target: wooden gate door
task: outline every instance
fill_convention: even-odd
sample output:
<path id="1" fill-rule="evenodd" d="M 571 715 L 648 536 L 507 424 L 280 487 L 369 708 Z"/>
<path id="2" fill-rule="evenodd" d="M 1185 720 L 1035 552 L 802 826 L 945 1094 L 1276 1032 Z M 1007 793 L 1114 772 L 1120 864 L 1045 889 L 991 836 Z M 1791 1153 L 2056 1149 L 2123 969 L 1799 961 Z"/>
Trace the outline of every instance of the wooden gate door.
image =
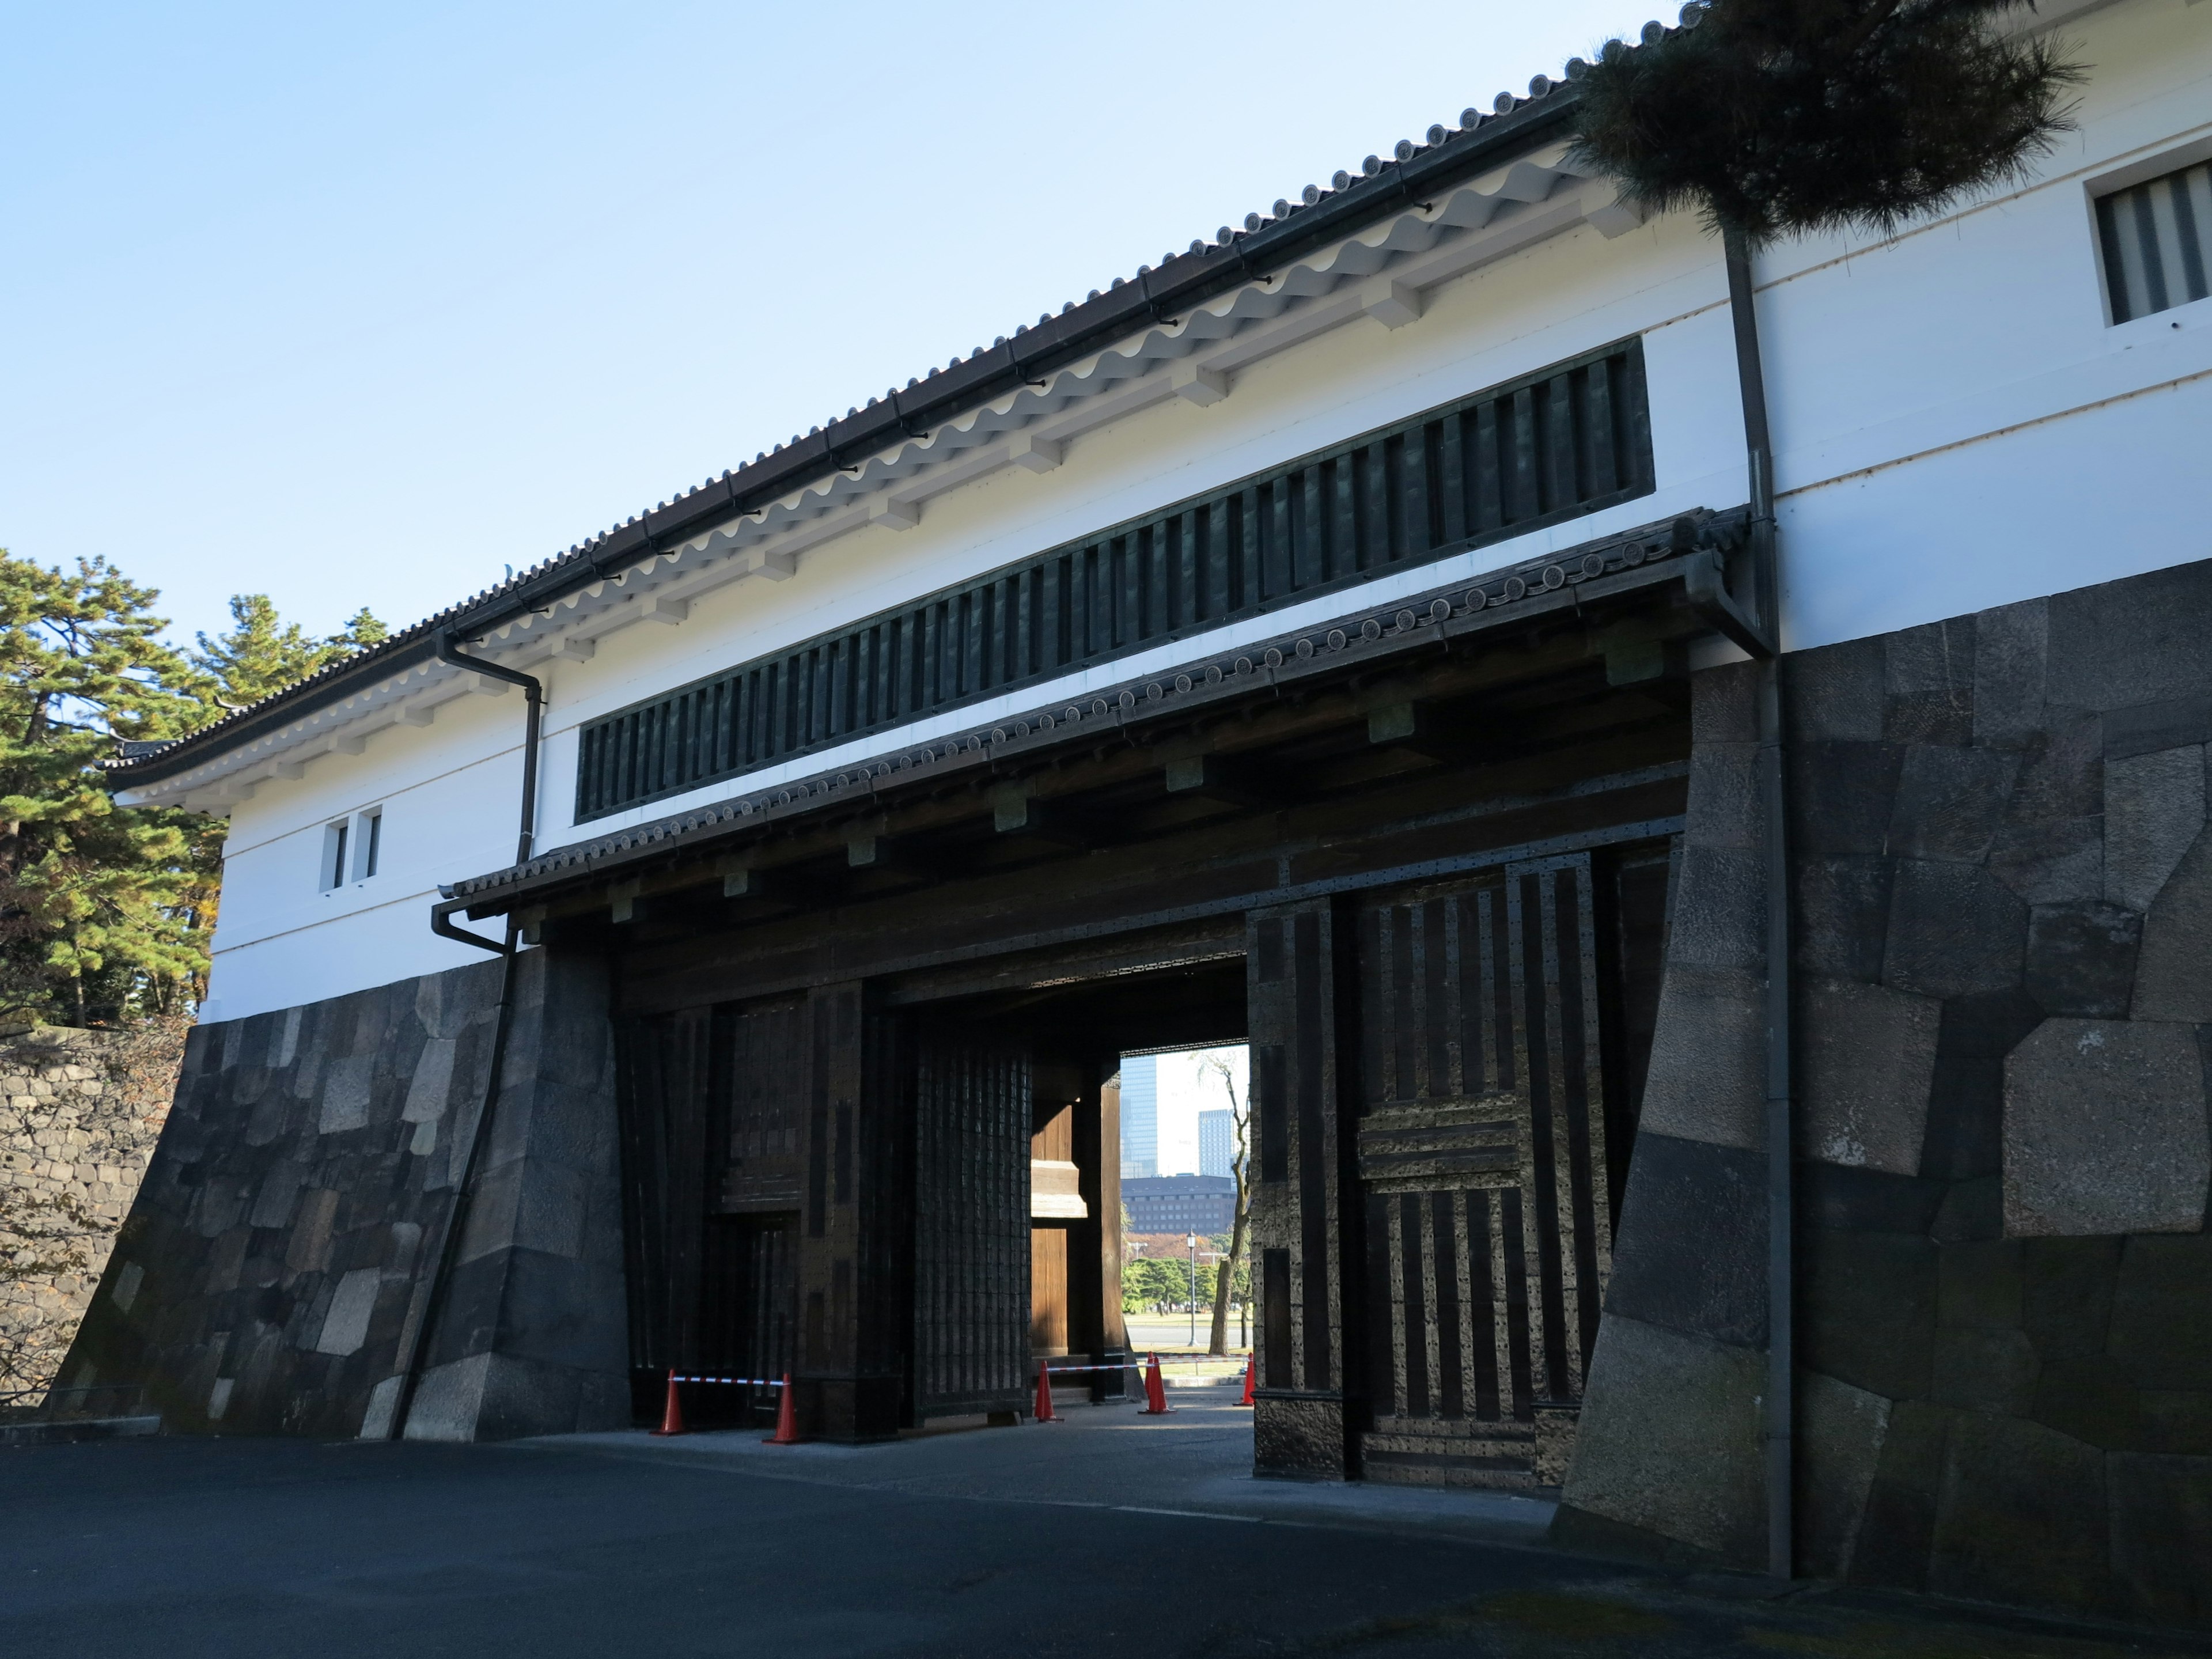
<path id="1" fill-rule="evenodd" d="M 1512 864 L 1483 878 L 1391 896 L 1361 907 L 1358 946 L 1362 1036 L 1355 1134 L 1363 1218 L 1365 1391 L 1372 1417 L 1358 1438 L 1361 1472 L 1381 1481 L 1494 1486 L 1556 1485 L 1564 1476 L 1610 1261 L 1604 1098 L 1591 858 L 1581 854 Z"/>
<path id="2" fill-rule="evenodd" d="M 1030 1368 L 1031 1086 L 1029 1059 L 1003 1048 L 940 1038 L 919 1043 L 915 1060 L 914 1326 L 910 1415 L 916 1420 L 939 1415 L 1019 1409 L 1027 1403 Z"/>
<path id="3" fill-rule="evenodd" d="M 622 1034 L 623 1162 L 634 1394 L 640 1415 L 658 1418 L 665 1372 L 776 1379 L 796 1366 L 797 1225 L 805 1150 L 805 1002 L 791 997 L 762 1004 L 689 1011 L 634 1023 Z M 774 1389 L 704 1385 L 686 1389 L 686 1412 L 703 1422 L 757 1420 L 774 1413 Z"/>

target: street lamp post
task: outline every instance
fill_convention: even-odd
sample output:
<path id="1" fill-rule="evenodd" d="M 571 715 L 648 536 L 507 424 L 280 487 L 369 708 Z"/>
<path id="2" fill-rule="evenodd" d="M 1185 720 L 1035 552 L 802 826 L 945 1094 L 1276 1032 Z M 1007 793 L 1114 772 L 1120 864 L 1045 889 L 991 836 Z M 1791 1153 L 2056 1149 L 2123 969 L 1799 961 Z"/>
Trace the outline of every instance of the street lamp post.
<path id="1" fill-rule="evenodd" d="M 1195 1347 L 1195 1324 L 1197 1308 L 1197 1284 L 1195 1265 L 1195 1233 L 1187 1233 L 1187 1243 L 1189 1254 L 1190 1333 L 1190 1346 Z"/>

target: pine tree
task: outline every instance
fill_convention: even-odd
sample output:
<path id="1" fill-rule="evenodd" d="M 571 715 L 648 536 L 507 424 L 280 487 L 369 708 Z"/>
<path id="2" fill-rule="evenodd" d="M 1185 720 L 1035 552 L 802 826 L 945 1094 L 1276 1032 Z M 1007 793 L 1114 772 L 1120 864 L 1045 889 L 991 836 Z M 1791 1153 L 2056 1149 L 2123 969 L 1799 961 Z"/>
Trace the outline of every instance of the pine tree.
<path id="1" fill-rule="evenodd" d="M 219 872 L 221 825 L 195 814 L 117 805 L 101 783 L 97 763 L 115 754 L 116 740 L 171 738 L 204 721 L 207 680 L 158 637 L 166 623 L 149 611 L 155 596 L 100 560 L 80 562 L 75 570 L 50 569 L 0 551 L 0 1018 L 56 1018 L 79 1024 L 179 1009 L 201 994 Z"/>
<path id="2" fill-rule="evenodd" d="M 1632 51 L 1611 41 L 1580 81 L 1578 118 L 1580 152 L 1619 179 L 1627 198 L 1654 211 L 1695 207 L 1714 228 L 1757 245 L 1796 233 L 1865 225 L 1888 234 L 1905 221 L 2027 173 L 2030 161 L 2072 125 L 2066 94 L 2081 75 L 2045 37 L 2004 36 L 1996 26 L 2028 0 L 1718 0 L 1684 8 L 1681 28 Z"/>
<path id="3" fill-rule="evenodd" d="M 198 648 L 190 657 L 192 665 L 220 684 L 219 700 L 227 707 L 247 706 L 304 679 L 325 667 L 388 636 L 388 629 L 364 606 L 337 634 L 319 639 L 308 635 L 297 623 L 283 623 L 269 595 L 234 595 L 229 602 L 234 627 L 211 640 L 204 632 L 196 635 Z"/>

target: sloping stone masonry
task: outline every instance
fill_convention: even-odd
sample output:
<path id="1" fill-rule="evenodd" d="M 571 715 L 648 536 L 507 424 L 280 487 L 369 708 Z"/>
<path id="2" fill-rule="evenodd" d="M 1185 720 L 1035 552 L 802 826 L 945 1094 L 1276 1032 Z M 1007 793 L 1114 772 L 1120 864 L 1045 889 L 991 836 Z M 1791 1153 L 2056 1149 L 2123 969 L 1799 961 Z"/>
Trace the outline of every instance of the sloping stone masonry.
<path id="1" fill-rule="evenodd" d="M 108 1260 L 113 1240 L 140 1183 L 168 1113 L 185 1036 L 180 1021 L 120 1033 L 43 1026 L 0 1041 L 0 1395 L 15 1395 L 17 1408 L 38 1406 L 62 1362 Z"/>
<path id="2" fill-rule="evenodd" d="M 2212 714 L 2212 563 L 2200 563 L 1786 658 L 1796 994 L 1800 1570 L 1815 1576 L 2179 1624 L 2212 1624 L 2212 832 L 2206 824 Z M 1765 1530 L 1759 1430 L 1766 1327 L 1759 805 L 1750 665 L 1696 676 L 1690 809 L 1661 1018 L 1561 1535 L 1762 1566 Z"/>
<path id="3" fill-rule="evenodd" d="M 62 1393 L 100 1382 L 137 1383 L 167 1431 L 350 1436 L 388 1431 L 404 1333 L 423 1316 L 431 1272 L 487 1085 L 501 963 L 489 960 L 452 971 L 192 1031 L 169 1121 L 60 1379 Z M 514 1025 L 497 1109 L 445 1309 L 432 1331 L 410 1437 L 467 1439 L 616 1425 L 628 1420 L 627 1342 L 610 1039 L 602 969 L 530 951 L 519 960 Z"/>

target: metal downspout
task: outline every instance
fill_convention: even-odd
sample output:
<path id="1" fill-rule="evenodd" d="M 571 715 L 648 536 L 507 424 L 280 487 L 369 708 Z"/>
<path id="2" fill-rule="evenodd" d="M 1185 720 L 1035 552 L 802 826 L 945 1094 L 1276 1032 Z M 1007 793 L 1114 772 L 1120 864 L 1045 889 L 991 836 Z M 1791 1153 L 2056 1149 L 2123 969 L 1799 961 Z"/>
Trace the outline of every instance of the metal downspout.
<path id="1" fill-rule="evenodd" d="M 1781 639 L 1772 462 L 1749 246 L 1739 233 L 1724 234 L 1725 258 L 1747 444 L 1750 491 L 1752 550 L 1758 613 L 1773 648 L 1758 659 L 1759 731 L 1758 770 L 1764 817 L 1762 859 L 1767 907 L 1765 937 L 1765 1132 L 1768 1215 L 1768 1351 L 1763 1419 L 1769 1577 L 1785 1581 L 1794 1577 L 1794 1218 L 1790 888 L 1786 834 L 1783 690 L 1779 668 Z"/>
<path id="2" fill-rule="evenodd" d="M 432 930 L 441 936 L 501 953 L 503 961 L 485 1090 L 442 1235 L 422 1316 L 405 1334 L 400 1387 L 386 1431 L 388 1439 L 403 1438 L 421 1378 L 424 1355 L 446 1300 L 474 1191 L 477 1172 L 488 1141 L 503 1077 L 517 968 L 519 923 L 509 916 L 503 941 L 495 941 L 453 924 L 448 906 L 439 905 L 432 909 Z M 457 667 L 521 686 L 526 696 L 522 784 L 516 863 L 526 863 L 533 850 L 538 762 L 544 705 L 543 684 L 532 676 L 460 653 L 451 635 L 441 635 L 435 643 L 439 659 Z"/>

